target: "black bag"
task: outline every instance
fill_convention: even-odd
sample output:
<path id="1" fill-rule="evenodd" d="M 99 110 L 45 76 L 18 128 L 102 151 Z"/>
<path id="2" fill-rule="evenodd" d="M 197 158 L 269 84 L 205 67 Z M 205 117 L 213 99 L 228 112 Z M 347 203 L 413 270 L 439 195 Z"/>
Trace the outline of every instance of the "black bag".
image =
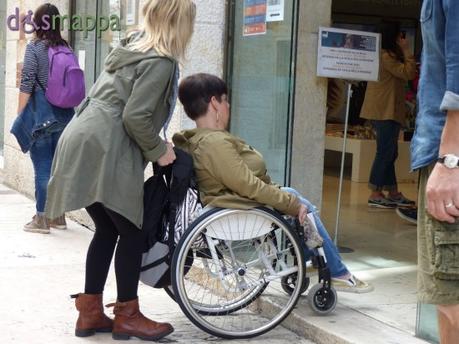
<path id="1" fill-rule="evenodd" d="M 171 285 L 171 273 L 170 268 L 175 247 L 188 226 L 198 215 L 202 208 L 193 170 L 193 162 L 191 156 L 179 149 L 175 149 L 177 158 L 172 165 L 162 168 L 155 167 L 155 175 L 147 180 L 144 187 L 144 222 L 143 229 L 146 235 L 146 246 L 143 254 L 140 280 L 147 285 L 157 288 L 163 288 Z M 191 253 L 186 262 L 186 273 L 192 265 L 193 259 Z"/>

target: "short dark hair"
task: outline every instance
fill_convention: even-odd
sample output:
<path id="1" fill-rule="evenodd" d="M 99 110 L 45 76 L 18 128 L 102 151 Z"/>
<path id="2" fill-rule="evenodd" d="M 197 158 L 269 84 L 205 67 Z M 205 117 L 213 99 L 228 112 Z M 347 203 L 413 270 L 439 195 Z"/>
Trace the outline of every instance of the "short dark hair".
<path id="1" fill-rule="evenodd" d="M 212 97 L 216 97 L 219 102 L 222 96 L 228 93 L 226 83 L 218 77 L 214 75 L 203 73 L 199 73 L 187 77 L 180 83 L 178 98 L 183 105 L 186 113 L 190 119 L 194 120 L 206 114 L 210 102 Z"/>

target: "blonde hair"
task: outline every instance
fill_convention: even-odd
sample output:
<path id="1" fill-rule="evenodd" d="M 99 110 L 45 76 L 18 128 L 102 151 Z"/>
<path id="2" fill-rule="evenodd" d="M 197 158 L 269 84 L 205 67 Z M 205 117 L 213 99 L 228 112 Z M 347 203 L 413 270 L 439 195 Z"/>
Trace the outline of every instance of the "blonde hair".
<path id="1" fill-rule="evenodd" d="M 158 54 L 174 58 L 179 60 L 184 58 L 186 49 L 193 33 L 196 11 L 196 5 L 190 0 L 149 0 L 143 7 L 144 22 L 143 25 L 143 33 L 139 38 L 129 45 L 129 49 L 144 52 L 154 48 Z"/>

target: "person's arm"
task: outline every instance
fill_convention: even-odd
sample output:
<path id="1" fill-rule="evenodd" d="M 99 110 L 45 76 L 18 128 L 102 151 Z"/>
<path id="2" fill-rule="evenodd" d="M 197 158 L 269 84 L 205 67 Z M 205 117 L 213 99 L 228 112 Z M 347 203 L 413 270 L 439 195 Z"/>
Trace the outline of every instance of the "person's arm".
<path id="1" fill-rule="evenodd" d="M 408 81 L 414 79 L 416 75 L 416 61 L 413 55 L 407 50 L 402 49 L 404 52 L 404 56 L 405 60 L 403 63 L 399 61 L 388 53 L 384 53 L 382 56 L 382 62 L 383 68 L 387 70 L 391 74 L 397 78 L 402 79 Z"/>
<path id="2" fill-rule="evenodd" d="M 137 68 L 139 74 L 134 83 L 132 91 L 124 109 L 122 117 L 124 126 L 128 134 L 138 145 L 142 151 L 144 158 L 148 161 L 155 162 L 167 152 L 167 147 L 164 141 L 160 138 L 159 133 L 163 124 L 160 119 L 155 117 L 154 110 L 159 102 L 164 102 L 165 92 L 174 70 L 174 63 L 170 60 L 166 58 L 155 58 L 142 61 Z"/>
<path id="3" fill-rule="evenodd" d="M 28 44 L 25 52 L 23 66 L 21 73 L 21 80 L 19 97 L 18 102 L 17 114 L 19 114 L 23 111 L 27 104 L 33 91 L 36 81 L 38 73 L 38 66 L 37 57 L 34 51 L 32 44 Z"/>
<path id="4" fill-rule="evenodd" d="M 252 172 L 240 156 L 236 148 L 232 142 L 226 138 L 219 141 L 208 144 L 203 143 L 203 147 L 196 153 L 200 155 L 200 159 L 208 169 L 215 179 L 222 183 L 225 187 L 241 196 L 255 201 L 261 204 L 265 204 L 271 206 L 279 211 L 290 215 L 297 216 L 300 210 L 300 204 L 298 199 L 294 196 L 281 190 L 275 186 L 265 183 Z"/>
<path id="5" fill-rule="evenodd" d="M 31 94 L 20 92 L 19 95 L 17 113 L 18 115 L 23 111 L 27 104 L 30 98 Z"/>
<path id="6" fill-rule="evenodd" d="M 457 20 L 457 15 L 459 12 L 459 1 L 455 0 L 444 1 L 444 10 L 446 23 L 445 30 L 445 52 L 447 80 L 446 91 L 441 106 L 441 110 L 447 112 L 447 119 L 442 134 L 439 151 L 439 155 L 452 154 L 459 156 L 459 24 Z M 459 214 L 459 169 L 448 169 L 443 165 L 437 163 L 434 168 L 428 181 L 426 190 L 428 211 L 435 218 L 440 221 L 445 221 L 454 223 Z M 455 205 L 451 207 L 444 207 L 450 203 Z"/>

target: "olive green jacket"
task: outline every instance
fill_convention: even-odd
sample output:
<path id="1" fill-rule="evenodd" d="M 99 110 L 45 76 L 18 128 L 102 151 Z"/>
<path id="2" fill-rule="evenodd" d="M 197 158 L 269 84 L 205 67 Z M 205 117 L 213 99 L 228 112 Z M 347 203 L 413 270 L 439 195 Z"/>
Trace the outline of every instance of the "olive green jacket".
<path id="1" fill-rule="evenodd" d="M 174 60 L 158 56 L 154 49 L 145 53 L 132 51 L 121 45 L 112 51 L 106 59 L 104 70 L 90 91 L 88 97 L 80 106 L 72 120 L 62 134 L 55 153 L 49 185 L 46 212 L 48 217 L 54 218 L 67 211 L 83 208 L 95 202 L 100 202 L 110 209 L 122 215 L 138 227 L 142 228 L 143 216 L 143 197 L 144 169 L 148 161 L 154 162 L 166 152 L 166 145 L 158 135 L 166 120 L 170 109 L 169 98 L 173 91 L 175 70 L 178 66 Z"/>
<path id="2" fill-rule="evenodd" d="M 300 205 L 299 200 L 294 196 L 281 190 L 272 183 L 267 171 L 265 162 L 261 154 L 248 145 L 241 139 L 232 135 L 226 131 L 196 128 L 175 134 L 173 138 L 174 144 L 192 155 L 202 202 L 207 205 L 226 208 L 248 209 L 261 205 L 267 205 L 289 215 L 297 215 Z"/>

